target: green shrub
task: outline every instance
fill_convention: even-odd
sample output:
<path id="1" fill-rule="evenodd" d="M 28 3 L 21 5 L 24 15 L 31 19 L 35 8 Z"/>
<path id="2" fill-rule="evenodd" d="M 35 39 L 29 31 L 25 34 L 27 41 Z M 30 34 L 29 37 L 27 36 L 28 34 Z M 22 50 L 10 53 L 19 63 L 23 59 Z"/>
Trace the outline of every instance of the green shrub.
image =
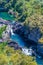
<path id="1" fill-rule="evenodd" d="M 4 50 L 0 48 L 0 51 L 4 53 L 0 53 L 0 65 L 31 65 L 29 64 L 33 65 L 37 65 L 36 61 L 32 59 L 34 58 L 33 57 L 24 55 L 25 54 L 22 54 L 20 50 L 14 50 L 14 49 L 7 46 L 6 47 L 5 45 Z"/>
<path id="2" fill-rule="evenodd" d="M 0 38 L 2 38 L 2 34 L 4 30 L 5 32 L 6 26 L 6 25 L 1 27 L 0 28 Z"/>

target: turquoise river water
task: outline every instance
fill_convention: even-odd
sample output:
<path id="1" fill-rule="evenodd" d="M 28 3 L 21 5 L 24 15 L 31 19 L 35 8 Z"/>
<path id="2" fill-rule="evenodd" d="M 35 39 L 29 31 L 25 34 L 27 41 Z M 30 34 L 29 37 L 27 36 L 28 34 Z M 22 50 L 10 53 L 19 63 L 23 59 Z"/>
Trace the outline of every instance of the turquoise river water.
<path id="1" fill-rule="evenodd" d="M 12 40 L 16 41 L 20 46 L 24 47 L 25 45 L 25 43 L 19 35 L 14 34 L 14 35 L 11 36 Z M 14 20 L 13 16 L 10 16 L 8 13 L 4 12 L 0 12 L 0 18 L 2 18 L 8 20 Z M 36 63 L 37 61 L 38 65 L 43 65 L 43 60 L 41 59 L 36 58 Z"/>

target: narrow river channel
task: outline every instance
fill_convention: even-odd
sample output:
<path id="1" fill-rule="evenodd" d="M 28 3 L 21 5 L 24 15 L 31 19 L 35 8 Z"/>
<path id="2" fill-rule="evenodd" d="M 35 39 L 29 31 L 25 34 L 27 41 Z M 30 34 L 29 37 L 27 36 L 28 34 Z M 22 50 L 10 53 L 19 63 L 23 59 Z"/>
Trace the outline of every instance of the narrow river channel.
<path id="1" fill-rule="evenodd" d="M 25 47 L 25 43 L 19 35 L 15 34 L 13 35 L 11 35 L 11 39 L 18 43 L 18 45 L 22 46 L 20 47 Z M 3 18 L 7 20 L 11 20 L 15 18 L 11 17 L 9 17 L 11 16 L 7 14 L 9 13 L 3 12 L 5 13 L 1 12 L 0 14 L 0 18 Z M 37 61 L 38 65 L 43 65 L 43 60 L 41 59 L 36 58 L 36 63 Z"/>
<path id="2" fill-rule="evenodd" d="M 13 35 L 11 35 L 11 39 L 16 42 L 17 42 L 19 46 L 24 47 L 25 47 L 25 43 L 19 35 L 15 34 Z M 43 59 L 36 58 L 36 61 L 38 65 L 43 65 Z"/>

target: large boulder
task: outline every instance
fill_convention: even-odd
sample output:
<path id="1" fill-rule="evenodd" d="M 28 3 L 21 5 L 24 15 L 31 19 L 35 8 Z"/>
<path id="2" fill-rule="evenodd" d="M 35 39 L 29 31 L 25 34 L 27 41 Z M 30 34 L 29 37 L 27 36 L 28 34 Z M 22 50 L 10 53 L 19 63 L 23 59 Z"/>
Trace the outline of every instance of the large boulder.
<path id="1" fill-rule="evenodd" d="M 9 41 L 10 40 L 10 36 L 8 32 L 6 31 L 5 30 L 2 34 L 2 37 L 3 41 Z"/>
<path id="2" fill-rule="evenodd" d="M 23 49 L 18 45 L 19 44 L 13 41 L 10 41 L 8 44 L 8 46 L 12 47 L 16 50 L 20 49 L 21 50 Z"/>

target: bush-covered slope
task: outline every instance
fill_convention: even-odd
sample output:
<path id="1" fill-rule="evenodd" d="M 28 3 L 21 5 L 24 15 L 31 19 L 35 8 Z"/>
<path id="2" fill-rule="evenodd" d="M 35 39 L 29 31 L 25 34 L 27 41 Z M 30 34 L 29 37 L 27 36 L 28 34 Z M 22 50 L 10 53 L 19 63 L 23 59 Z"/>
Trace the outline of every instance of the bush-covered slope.
<path id="1" fill-rule="evenodd" d="M 1 45 L 0 43 L 0 65 L 31 65 L 29 64 L 33 65 L 37 65 L 36 61 L 32 59 L 34 59 L 35 58 L 28 56 L 27 56 L 23 54 L 22 53 L 20 50 L 14 50 L 14 49 L 7 46 L 6 47 L 6 43 L 2 43 Z"/>

